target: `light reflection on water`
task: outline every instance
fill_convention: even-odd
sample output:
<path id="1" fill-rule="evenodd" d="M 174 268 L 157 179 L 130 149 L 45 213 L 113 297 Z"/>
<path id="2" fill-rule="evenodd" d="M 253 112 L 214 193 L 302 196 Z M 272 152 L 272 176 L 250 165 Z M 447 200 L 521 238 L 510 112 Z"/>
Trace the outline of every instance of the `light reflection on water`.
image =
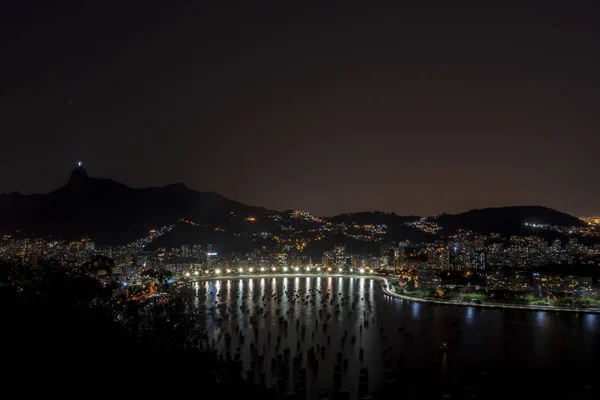
<path id="1" fill-rule="evenodd" d="M 411 303 L 412 316 L 416 318 L 418 318 L 420 315 L 422 304 L 418 302 L 415 302 Z"/>
<path id="2" fill-rule="evenodd" d="M 552 365 L 557 362 L 582 364 L 598 358 L 596 332 L 599 327 L 597 315 L 575 315 L 541 312 L 506 311 L 423 304 L 383 296 L 379 283 L 369 278 L 326 277 L 259 278 L 243 280 L 229 279 L 193 283 L 181 289 L 182 297 L 189 300 L 190 305 L 205 313 L 207 317 L 201 319 L 199 329 L 207 330 L 212 322 L 210 313 L 213 309 L 223 320 L 209 331 L 210 339 L 217 343 L 219 352 L 234 356 L 239 347 L 244 372 L 250 369 L 253 356 L 250 345 L 265 357 L 262 366 L 256 366 L 256 379 L 260 381 L 260 371 L 265 372 L 265 385 L 276 384 L 277 371 L 271 369 L 271 360 L 281 355 L 287 346 L 292 356 L 302 353 L 303 364 L 307 366 L 307 350 L 314 347 L 318 361 L 318 373 L 307 372 L 307 389 L 309 398 L 316 398 L 320 388 L 330 389 L 334 387 L 333 375 L 338 351 L 342 353 L 340 386 L 352 389 L 352 398 L 357 399 L 360 367 L 368 368 L 369 391 L 375 392 L 389 379 L 418 374 L 426 381 L 439 382 L 449 379 L 455 380 L 471 371 L 494 371 L 494 365 L 509 371 L 514 365 L 524 368 Z M 230 345 L 218 337 L 227 332 L 233 337 Z M 451 350 L 441 353 L 440 344 L 450 342 Z M 238 329 L 246 338 L 242 344 L 238 339 Z M 294 379 L 289 379 L 287 390 L 292 390 Z M 256 328 L 250 322 L 251 316 L 255 318 Z M 279 321 L 287 320 L 287 330 Z M 321 347 L 326 348 L 322 358 L 320 351 Z M 298 371 L 289 370 L 290 377 Z M 306 335 L 301 335 L 304 324 Z M 278 336 L 282 345 L 276 345 Z M 324 323 L 328 331 L 323 332 Z M 360 358 L 361 347 L 364 355 Z"/>
<path id="3" fill-rule="evenodd" d="M 600 317 L 596 314 L 587 314 L 583 316 L 584 326 L 587 330 L 593 331 L 597 331 L 598 329 L 598 317 Z"/>
<path id="4" fill-rule="evenodd" d="M 536 323 L 538 326 L 539 327 L 543 327 L 546 317 L 546 312 L 542 311 L 537 311 L 536 313 L 535 311 Z"/>
<path id="5" fill-rule="evenodd" d="M 469 323 L 471 323 L 473 319 L 474 309 L 473 307 L 466 307 L 466 321 Z"/>

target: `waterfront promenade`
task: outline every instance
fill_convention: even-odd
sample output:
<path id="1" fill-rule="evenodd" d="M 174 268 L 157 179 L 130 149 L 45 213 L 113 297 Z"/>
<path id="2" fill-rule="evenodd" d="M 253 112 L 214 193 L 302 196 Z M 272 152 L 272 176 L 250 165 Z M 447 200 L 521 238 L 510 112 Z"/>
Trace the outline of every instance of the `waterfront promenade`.
<path id="1" fill-rule="evenodd" d="M 427 299 L 410 296 L 396 292 L 385 277 L 371 274 L 367 275 L 363 274 L 358 275 L 354 274 L 316 274 L 296 272 L 290 273 L 261 274 L 251 275 L 244 274 L 236 275 L 227 275 L 195 276 L 186 282 L 197 281 L 203 281 L 217 279 L 231 280 L 232 279 L 249 279 L 293 277 L 324 277 L 365 278 L 377 280 L 381 284 L 383 293 L 388 296 L 408 301 L 440 305 L 481 308 L 537 311 L 558 312 L 581 313 L 600 314 L 600 308 L 582 308 L 532 305 L 523 305 L 491 302 L 478 304 L 445 300 Z M 186 281 L 180 281 L 181 284 Z"/>

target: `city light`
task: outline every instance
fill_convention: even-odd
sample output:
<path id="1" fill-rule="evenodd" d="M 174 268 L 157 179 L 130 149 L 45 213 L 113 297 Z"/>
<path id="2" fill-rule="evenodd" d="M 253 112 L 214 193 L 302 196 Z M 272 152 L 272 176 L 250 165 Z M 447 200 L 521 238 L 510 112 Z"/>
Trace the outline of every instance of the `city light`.
<path id="1" fill-rule="evenodd" d="M 526 227 L 525 235 L 504 237 L 502 233 L 482 234 L 466 229 L 459 229 L 442 242 L 432 237 L 428 242 L 417 243 L 399 242 L 382 256 L 379 252 L 368 254 L 347 253 L 343 244 L 324 250 L 324 256 L 315 263 L 305 254 L 301 254 L 305 245 L 302 241 L 324 240 L 329 232 L 339 232 L 356 240 L 377 241 L 387 232 L 388 227 L 382 224 L 349 222 L 339 223 L 325 220 L 313 220 L 309 214 L 296 211 L 290 218 L 320 225 L 305 232 L 278 214 L 266 217 L 281 221 L 277 233 L 232 231 L 233 235 L 251 238 L 273 238 L 277 243 L 276 249 L 263 244 L 256 252 L 241 254 L 225 254 L 213 252 L 211 245 L 189 245 L 173 248 L 148 249 L 147 245 L 173 229 L 174 225 L 168 225 L 147 231 L 144 237 L 125 246 L 108 249 L 97 248 L 89 238 L 77 240 L 59 241 L 52 238 L 45 239 L 17 238 L 7 234 L 0 237 L 0 260 L 21 258 L 65 257 L 76 266 L 85 265 L 94 254 L 115 257 L 115 279 L 132 291 L 151 283 L 160 286 L 155 274 L 148 273 L 164 269 L 173 275 L 169 282 L 190 282 L 192 277 L 212 277 L 215 282 L 222 273 L 242 278 L 256 272 L 278 274 L 296 273 L 294 281 L 304 274 L 306 278 L 320 272 L 343 275 L 379 275 L 388 277 L 393 292 L 417 298 L 426 295 L 426 301 L 449 301 L 448 304 L 501 303 L 495 291 L 508 291 L 525 304 L 523 308 L 565 307 L 573 311 L 577 308 L 600 311 L 600 287 L 592 276 L 578 275 L 567 266 L 575 263 L 596 268 L 600 265 L 600 240 L 591 240 L 600 237 L 600 217 L 587 217 L 580 226 L 563 226 L 541 221 L 519 222 Z M 427 217 L 415 219 L 407 224 L 422 231 L 436 233 L 444 218 Z M 545 265 L 565 265 L 564 274 L 542 272 Z M 458 276 L 468 281 L 469 290 L 464 292 L 453 282 Z M 555 232 L 565 236 L 550 239 L 535 232 Z M 192 222 L 197 226 L 213 229 L 226 229 L 214 225 Z M 590 236 L 590 240 L 582 240 L 579 236 Z M 187 220 L 179 220 L 188 224 L 193 223 Z M 524 271 L 531 271 L 529 278 Z M 262 267 L 247 267 L 255 264 Z M 100 276 L 103 283 L 107 280 Z"/>

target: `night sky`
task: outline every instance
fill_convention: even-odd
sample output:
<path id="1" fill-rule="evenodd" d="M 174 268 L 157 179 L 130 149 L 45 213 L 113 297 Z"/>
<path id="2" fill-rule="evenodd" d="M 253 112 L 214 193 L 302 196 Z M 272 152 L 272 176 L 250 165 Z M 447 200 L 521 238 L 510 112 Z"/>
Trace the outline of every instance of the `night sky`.
<path id="1" fill-rule="evenodd" d="M 375 210 L 424 215 L 506 205 L 543 205 L 577 215 L 600 214 L 600 27 L 597 12 L 562 1 L 563 7 L 531 8 L 479 8 L 454 7 L 429 9 L 374 7 L 375 2 L 361 2 L 363 6 L 291 7 L 280 2 L 226 1 L 161 2 L 162 7 L 146 2 L 119 1 L 71 2 L 5 0 L 0 7 L 0 134 L 0 192 L 48 192 L 64 184 L 78 159 L 82 159 L 90 175 L 110 178 L 135 187 L 160 186 L 179 181 L 199 191 L 214 191 L 241 202 L 280 210 L 298 208 L 326 216 L 344 212 Z"/>

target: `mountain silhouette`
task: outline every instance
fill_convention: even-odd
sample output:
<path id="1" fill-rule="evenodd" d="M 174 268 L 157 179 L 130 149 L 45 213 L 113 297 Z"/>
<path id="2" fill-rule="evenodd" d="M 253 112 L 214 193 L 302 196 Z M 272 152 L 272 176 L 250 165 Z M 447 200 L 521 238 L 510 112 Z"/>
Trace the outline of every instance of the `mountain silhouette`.
<path id="1" fill-rule="evenodd" d="M 0 233 L 8 234 L 18 233 L 39 236 L 52 236 L 67 239 L 89 236 L 100 245 L 127 244 L 147 235 L 149 230 L 176 224 L 176 228 L 155 243 L 160 245 L 177 246 L 184 244 L 220 243 L 222 248 L 250 250 L 255 247 L 274 243 L 264 234 L 279 235 L 284 231 L 295 230 L 301 238 L 305 231 L 310 238 L 319 226 L 317 222 L 299 218 L 290 211 L 280 212 L 247 205 L 226 198 L 215 192 L 199 192 L 177 183 L 162 187 L 134 188 L 112 180 L 90 177 L 82 166 L 73 169 L 67 184 L 47 194 L 24 195 L 16 192 L 0 195 Z M 507 235 L 518 234 L 531 234 L 524 222 L 565 226 L 585 226 L 584 222 L 570 215 L 541 206 L 523 206 L 473 210 L 455 215 L 443 214 L 434 220 L 444 228 L 440 233 L 450 234 L 459 229 L 469 229 L 482 233 L 496 232 Z M 345 214 L 322 219 L 335 227 L 330 234 L 322 233 L 322 246 L 332 241 L 346 241 L 363 249 L 372 247 L 343 235 L 343 230 L 349 232 L 361 225 L 387 225 L 387 232 L 384 238 L 387 243 L 407 239 L 418 241 L 431 239 L 435 236 L 405 224 L 421 217 L 373 211 Z"/>
<path id="2" fill-rule="evenodd" d="M 251 214 L 264 214 L 265 208 L 247 206 L 238 202 L 230 200 L 214 192 L 198 192 L 178 183 L 163 187 L 133 188 L 109 179 L 90 178 L 81 166 L 73 171 L 67 184 L 48 194 L 23 195 L 18 193 L 0 195 L 0 227 L 4 233 L 11 233 L 17 230 L 34 235 L 54 235 L 66 238 L 75 238 L 87 235 L 102 244 L 120 244 L 130 242 L 146 235 L 149 230 L 176 223 L 180 218 L 186 218 L 198 223 L 230 226 L 232 221 L 238 218 L 245 218 Z"/>
<path id="3" fill-rule="evenodd" d="M 546 207 L 538 206 L 512 206 L 510 207 L 500 207 L 494 208 L 476 209 L 457 214 L 444 214 L 438 217 L 437 221 L 444 229 L 444 233 L 452 233 L 459 229 L 467 229 L 482 233 L 498 232 L 507 235 L 532 234 L 532 228 L 528 227 L 526 223 L 534 224 L 560 226 L 569 226 L 582 227 L 586 226 L 585 222 L 578 218 Z"/>

